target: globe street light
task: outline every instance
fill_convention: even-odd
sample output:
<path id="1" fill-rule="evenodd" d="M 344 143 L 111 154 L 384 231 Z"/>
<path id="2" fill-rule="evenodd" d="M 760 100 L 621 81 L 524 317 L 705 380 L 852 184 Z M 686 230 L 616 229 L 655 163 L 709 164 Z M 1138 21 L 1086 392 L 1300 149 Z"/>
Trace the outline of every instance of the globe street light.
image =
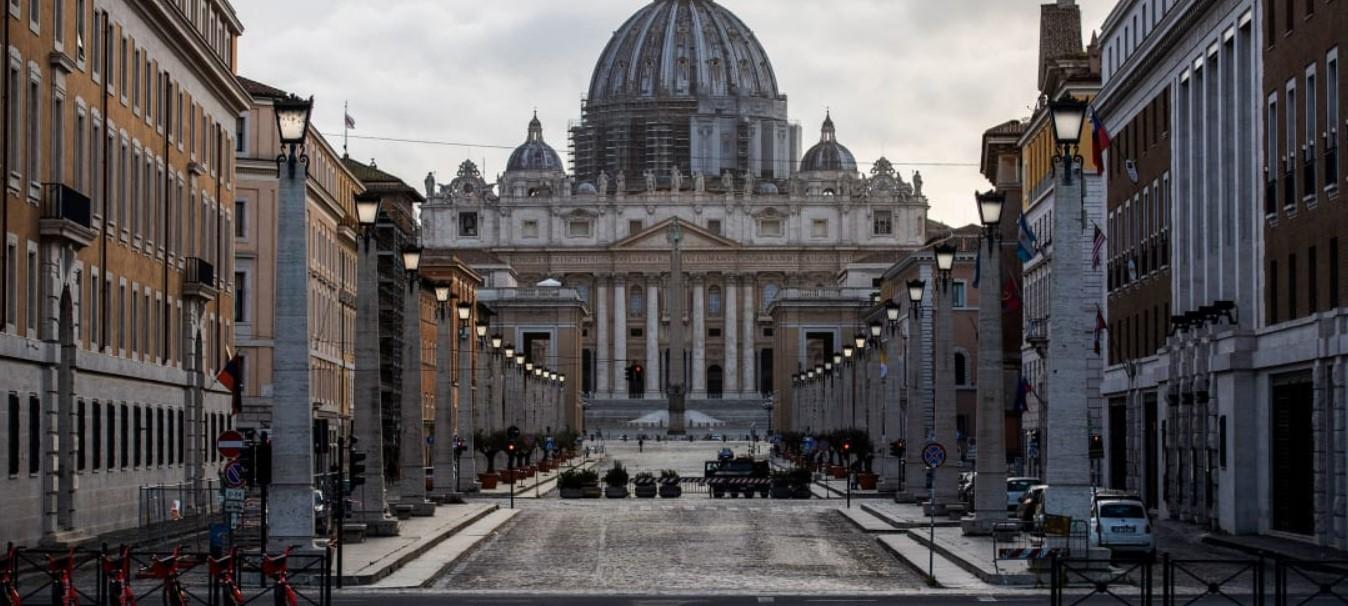
<path id="1" fill-rule="evenodd" d="M 307 154 L 302 150 L 306 143 L 313 103 L 312 96 L 306 100 L 290 95 L 286 97 L 276 99 L 273 103 L 273 107 L 280 140 L 283 150 L 277 159 L 278 166 L 283 163 L 287 165 L 289 177 L 294 179 L 297 163 L 308 164 Z M 297 149 L 301 150 L 297 157 Z"/>
<path id="2" fill-rule="evenodd" d="M 1066 184 L 1071 184 L 1074 167 L 1081 159 L 1079 152 L 1080 137 L 1084 126 L 1087 103 L 1069 96 L 1049 103 L 1049 109 L 1052 121 L 1057 152 L 1054 158 L 1063 163 L 1065 172 L 1064 177 Z"/>

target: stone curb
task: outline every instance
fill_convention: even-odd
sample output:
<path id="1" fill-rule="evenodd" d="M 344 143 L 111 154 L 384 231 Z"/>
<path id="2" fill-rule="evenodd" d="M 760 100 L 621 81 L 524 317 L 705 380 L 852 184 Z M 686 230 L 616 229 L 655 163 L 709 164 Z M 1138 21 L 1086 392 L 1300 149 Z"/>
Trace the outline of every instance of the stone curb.
<path id="1" fill-rule="evenodd" d="M 929 538 L 918 529 L 909 529 L 906 534 L 924 547 L 931 546 L 937 554 L 986 582 L 993 585 L 1030 586 L 1039 586 L 1039 576 L 1034 574 L 999 574 L 995 572 L 990 572 L 960 557 L 938 542 L 933 543 Z"/>
<path id="2" fill-rule="evenodd" d="M 385 578 L 411 561 L 421 556 L 434 547 L 495 511 L 499 509 L 499 505 L 493 504 L 484 507 L 482 511 L 462 520 L 446 531 L 431 539 L 415 545 L 393 561 L 382 566 L 372 573 L 355 575 L 342 575 L 343 584 L 352 586 L 373 584 Z"/>

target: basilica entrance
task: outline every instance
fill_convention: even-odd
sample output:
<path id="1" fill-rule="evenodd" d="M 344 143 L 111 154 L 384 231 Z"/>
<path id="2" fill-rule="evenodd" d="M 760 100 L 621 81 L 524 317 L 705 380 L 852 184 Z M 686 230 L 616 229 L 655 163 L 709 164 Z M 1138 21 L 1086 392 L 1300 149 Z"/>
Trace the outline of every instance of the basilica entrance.
<path id="1" fill-rule="evenodd" d="M 721 366 L 713 365 L 707 368 L 707 397 L 710 399 L 719 399 L 723 397 L 723 372 Z"/>

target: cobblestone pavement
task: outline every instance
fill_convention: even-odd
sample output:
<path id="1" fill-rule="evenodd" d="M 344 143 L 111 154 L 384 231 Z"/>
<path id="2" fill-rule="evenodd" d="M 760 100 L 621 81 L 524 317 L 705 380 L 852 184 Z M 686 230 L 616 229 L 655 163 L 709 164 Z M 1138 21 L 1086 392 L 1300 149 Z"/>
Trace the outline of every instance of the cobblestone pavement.
<path id="1" fill-rule="evenodd" d="M 911 591 L 925 586 L 921 579 L 879 548 L 873 536 L 858 531 L 834 510 L 838 502 L 810 501 L 714 500 L 702 495 L 687 495 L 676 500 L 599 500 L 569 501 L 546 499 L 521 504 L 521 514 L 436 584 L 443 589 L 507 592 L 733 592 L 838 593 Z M 634 442 L 609 441 L 606 448 L 609 459 L 621 461 L 633 472 L 674 468 L 685 476 L 701 475 L 702 465 L 724 445 L 743 453 L 750 445 L 736 442 L 646 443 L 642 453 Z"/>

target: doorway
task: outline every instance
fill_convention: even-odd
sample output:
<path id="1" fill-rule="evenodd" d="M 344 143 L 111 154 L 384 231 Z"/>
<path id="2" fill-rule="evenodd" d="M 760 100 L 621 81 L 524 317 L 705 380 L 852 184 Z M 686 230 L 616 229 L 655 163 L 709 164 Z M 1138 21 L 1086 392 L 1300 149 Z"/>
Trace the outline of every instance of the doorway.
<path id="1" fill-rule="evenodd" d="M 1274 530 L 1304 535 L 1314 535 L 1314 508 L 1309 505 L 1315 502 L 1315 479 L 1311 462 L 1315 460 L 1312 418 L 1312 385 L 1309 373 L 1274 380 L 1271 412 L 1272 488 L 1271 492 L 1273 516 L 1272 525 Z"/>
<path id="2" fill-rule="evenodd" d="M 1156 509 L 1159 503 L 1158 496 L 1159 461 L 1157 456 L 1159 431 L 1158 426 L 1157 396 L 1154 392 L 1144 396 L 1143 404 L 1144 426 L 1144 441 L 1142 454 L 1144 474 L 1144 486 L 1143 497 L 1148 509 Z"/>
<path id="3" fill-rule="evenodd" d="M 713 365 L 707 368 L 707 395 L 709 399 L 721 399 L 723 395 L 723 382 L 724 378 L 722 368 L 717 365 Z"/>
<path id="4" fill-rule="evenodd" d="M 1109 410 L 1109 465 L 1108 484 L 1110 488 L 1122 490 L 1127 488 L 1127 437 L 1128 433 L 1127 418 L 1127 406 L 1125 398 L 1115 398 L 1110 401 Z"/>

